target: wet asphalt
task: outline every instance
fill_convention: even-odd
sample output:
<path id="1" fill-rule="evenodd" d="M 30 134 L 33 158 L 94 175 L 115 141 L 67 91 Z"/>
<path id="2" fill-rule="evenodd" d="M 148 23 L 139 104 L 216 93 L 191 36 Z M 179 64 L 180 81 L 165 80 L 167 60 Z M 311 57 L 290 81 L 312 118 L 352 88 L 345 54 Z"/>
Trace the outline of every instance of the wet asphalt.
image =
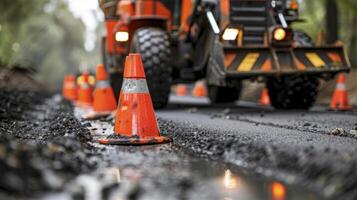
<path id="1" fill-rule="evenodd" d="M 131 147 L 103 147 L 110 161 L 111 165 L 121 165 L 125 169 L 127 165 L 143 174 L 135 186 L 134 197 L 140 199 L 276 199 L 272 194 L 272 184 L 276 182 L 283 185 L 289 191 L 285 194 L 284 199 L 355 199 L 356 174 L 355 170 L 357 159 L 355 155 L 357 145 L 357 141 L 352 133 L 356 128 L 356 114 L 352 112 L 344 113 L 327 111 L 326 107 L 316 107 L 309 111 L 279 111 L 253 103 L 241 102 L 235 105 L 220 105 L 212 107 L 207 99 L 203 98 L 181 97 L 172 96 L 170 105 L 167 109 L 156 112 L 162 134 L 170 136 L 174 139 L 172 144 L 145 148 Z M 218 180 L 223 178 L 227 172 L 249 184 L 245 187 L 251 192 L 244 196 L 236 189 L 227 193 Z M 90 127 L 94 140 L 112 133 L 113 117 L 109 117 L 105 120 L 90 122 Z M 155 185 L 151 190 L 144 185 Z M 184 182 L 184 190 L 180 181 Z M 341 131 L 336 133 L 336 128 Z M 123 195 L 123 191 L 117 193 Z"/>
<path id="2" fill-rule="evenodd" d="M 107 166 L 103 169 L 109 173 L 115 171 L 112 175 L 116 176 L 113 183 L 117 181 L 116 185 L 111 184 L 98 190 L 95 194 L 100 194 L 100 198 L 111 199 L 154 199 L 158 200 L 171 199 L 220 199 L 224 200 L 237 199 L 253 200 L 266 199 L 323 199 L 320 195 L 315 193 L 307 188 L 296 185 L 287 185 L 271 177 L 265 177 L 257 173 L 253 173 L 248 170 L 224 162 L 193 154 L 178 146 L 174 142 L 169 144 L 159 145 L 133 146 L 108 146 L 99 144 L 95 142 L 92 144 L 97 148 L 102 150 L 100 152 Z M 100 138 L 105 137 L 113 133 L 113 116 L 101 120 L 87 121 L 81 119 L 80 117 L 91 111 L 76 108 L 75 111 L 76 115 L 88 128 L 95 141 Z M 90 176 L 99 182 L 95 173 Z"/>
<path id="3" fill-rule="evenodd" d="M 326 107 L 316 107 L 309 111 L 276 111 L 269 107 L 263 107 L 254 103 L 240 102 L 236 105 L 221 105 L 213 107 L 209 106 L 206 98 L 191 101 L 191 97 L 175 97 L 171 97 L 171 105 L 169 109 L 157 113 L 160 122 L 161 128 L 165 133 L 173 136 L 175 145 L 179 146 L 194 154 L 232 164 L 269 177 L 276 178 L 288 184 L 297 184 L 313 190 L 327 198 L 356 199 L 357 172 L 357 158 L 356 154 L 357 142 L 355 135 L 357 116 L 355 111 L 341 113 L 329 111 Z"/>
<path id="4" fill-rule="evenodd" d="M 236 105 L 225 105 L 211 106 L 206 98 L 172 97 L 168 108 L 156 112 L 161 133 L 174 138 L 171 144 L 139 146 L 107 146 L 98 144 L 96 140 L 112 133 L 114 121 L 112 116 L 93 121 L 83 120 L 82 115 L 89 110 L 74 108 L 58 95 L 43 95 L 36 93 L 1 91 L 0 125 L 0 168 L 4 173 L 0 173 L 0 199 L 56 199 L 60 200 L 81 199 L 159 199 L 248 199 L 272 199 L 276 200 L 289 199 L 356 199 L 357 171 L 357 141 L 354 134 L 356 129 L 356 112 L 332 112 L 323 107 L 315 107 L 310 112 L 298 111 L 279 111 L 253 103 L 240 102 Z"/>

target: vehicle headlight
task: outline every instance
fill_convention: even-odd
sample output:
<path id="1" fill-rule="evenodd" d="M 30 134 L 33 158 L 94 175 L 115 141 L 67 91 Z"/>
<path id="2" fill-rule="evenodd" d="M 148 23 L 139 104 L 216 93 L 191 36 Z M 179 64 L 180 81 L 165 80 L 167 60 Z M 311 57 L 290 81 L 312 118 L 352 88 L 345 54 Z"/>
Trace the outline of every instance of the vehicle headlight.
<path id="1" fill-rule="evenodd" d="M 281 41 L 285 39 L 287 35 L 285 30 L 282 28 L 278 28 L 274 30 L 273 35 L 274 40 L 279 41 Z"/>
<path id="2" fill-rule="evenodd" d="M 128 32 L 120 31 L 118 32 L 116 32 L 115 37 L 116 41 L 119 42 L 127 42 L 129 39 L 129 34 Z"/>
<path id="3" fill-rule="evenodd" d="M 240 31 L 239 29 L 233 28 L 226 28 L 223 34 L 222 39 L 224 40 L 228 40 L 233 41 L 231 40 L 236 40 Z"/>

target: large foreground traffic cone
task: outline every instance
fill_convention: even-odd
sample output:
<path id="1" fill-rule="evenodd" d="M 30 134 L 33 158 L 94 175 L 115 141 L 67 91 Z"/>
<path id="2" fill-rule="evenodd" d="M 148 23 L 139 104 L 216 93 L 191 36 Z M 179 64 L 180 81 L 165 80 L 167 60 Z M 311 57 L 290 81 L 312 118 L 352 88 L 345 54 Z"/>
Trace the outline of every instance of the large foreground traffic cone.
<path id="1" fill-rule="evenodd" d="M 176 87 L 176 95 L 179 96 L 187 96 L 188 92 L 187 86 L 184 84 L 178 84 Z"/>
<path id="2" fill-rule="evenodd" d="M 107 137 L 107 138 L 98 140 L 102 144 L 119 144 L 126 145 L 153 144 L 171 142 L 170 138 L 164 136 L 160 136 L 158 125 L 156 119 L 152 102 L 147 85 L 143 65 L 140 54 L 129 54 L 125 61 L 124 78 L 123 85 L 120 94 L 119 101 L 119 105 L 116 113 L 115 120 L 114 134 Z"/>
<path id="3" fill-rule="evenodd" d="M 78 94 L 77 106 L 82 107 L 91 106 L 93 102 L 93 89 L 91 85 L 89 83 L 89 72 L 85 71 L 84 71 L 82 75 L 83 79 L 83 82 L 80 84 Z"/>
<path id="4" fill-rule="evenodd" d="M 63 89 L 62 93 L 65 98 L 69 100 L 74 101 L 77 99 L 77 94 L 78 90 L 76 82 L 76 77 L 74 75 L 70 74 L 65 76 L 63 85 Z"/>
<path id="5" fill-rule="evenodd" d="M 261 105 L 265 105 L 267 106 L 271 104 L 271 103 L 268 90 L 267 88 L 264 88 L 262 92 L 261 96 L 259 100 L 259 102 Z"/>
<path id="6" fill-rule="evenodd" d="M 105 65 L 99 64 L 96 69 L 96 78 L 94 94 L 93 101 L 93 110 L 86 114 L 85 114 L 84 118 L 87 119 L 95 119 L 99 117 L 109 116 L 112 112 L 116 110 L 117 106 L 117 104 L 115 96 L 112 87 L 111 87 L 108 79 L 108 75 L 104 66 Z"/>
<path id="7" fill-rule="evenodd" d="M 207 91 L 205 85 L 203 81 L 198 81 L 195 85 L 193 89 L 192 94 L 195 97 L 206 97 L 207 95 Z"/>
<path id="8" fill-rule="evenodd" d="M 332 110 L 339 110 L 343 111 L 350 110 L 353 108 L 349 105 L 348 94 L 345 83 L 346 81 L 346 79 L 345 74 L 342 73 L 338 75 L 338 76 L 336 88 L 333 95 L 331 102 L 330 107 Z"/>

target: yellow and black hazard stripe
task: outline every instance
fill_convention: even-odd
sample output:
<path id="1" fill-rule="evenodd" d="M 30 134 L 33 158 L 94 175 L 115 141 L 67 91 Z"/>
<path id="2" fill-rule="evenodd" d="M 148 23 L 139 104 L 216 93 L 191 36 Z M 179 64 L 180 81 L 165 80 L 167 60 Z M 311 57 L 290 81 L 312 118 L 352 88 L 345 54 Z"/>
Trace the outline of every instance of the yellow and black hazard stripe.
<path id="1" fill-rule="evenodd" d="M 275 67 L 274 67 L 271 56 L 269 53 L 261 51 L 251 51 L 253 52 L 235 53 L 226 53 L 224 63 L 227 71 L 242 72 L 250 72 L 257 71 L 268 72 L 273 71 Z"/>
<path id="2" fill-rule="evenodd" d="M 279 71 L 283 72 L 302 71 L 307 70 L 311 71 L 328 70 L 332 70 L 349 68 L 349 64 L 345 56 L 343 49 L 339 47 L 312 48 L 297 48 L 278 50 L 271 51 L 269 48 L 244 48 L 226 51 L 224 54 L 224 65 L 227 72 L 234 73 L 244 73 L 253 72 L 266 73 Z"/>
<path id="3" fill-rule="evenodd" d="M 348 64 L 342 47 L 327 47 L 323 48 L 295 48 L 294 51 L 294 55 L 296 63 L 299 64 L 300 67 L 304 67 L 305 69 L 314 70 L 324 69 L 345 68 L 349 67 L 349 64 Z"/>

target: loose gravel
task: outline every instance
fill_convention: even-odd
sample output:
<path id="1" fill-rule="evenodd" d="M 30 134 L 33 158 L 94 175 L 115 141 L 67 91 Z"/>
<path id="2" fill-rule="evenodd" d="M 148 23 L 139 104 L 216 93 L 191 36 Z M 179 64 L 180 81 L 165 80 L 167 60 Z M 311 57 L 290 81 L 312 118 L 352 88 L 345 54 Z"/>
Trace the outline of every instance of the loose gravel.
<path id="1" fill-rule="evenodd" d="M 91 138 L 89 131 L 81 126 L 81 125 L 73 115 L 72 106 L 66 101 L 59 96 L 53 96 L 41 93 L 35 92 L 0 89 L 0 171 L 5 173 L 0 173 L 0 199 L 4 198 L 27 196 L 36 196 L 41 193 L 61 190 L 68 180 L 81 173 L 89 172 L 95 168 L 97 164 L 97 160 L 93 157 L 94 151 L 89 142 Z"/>

